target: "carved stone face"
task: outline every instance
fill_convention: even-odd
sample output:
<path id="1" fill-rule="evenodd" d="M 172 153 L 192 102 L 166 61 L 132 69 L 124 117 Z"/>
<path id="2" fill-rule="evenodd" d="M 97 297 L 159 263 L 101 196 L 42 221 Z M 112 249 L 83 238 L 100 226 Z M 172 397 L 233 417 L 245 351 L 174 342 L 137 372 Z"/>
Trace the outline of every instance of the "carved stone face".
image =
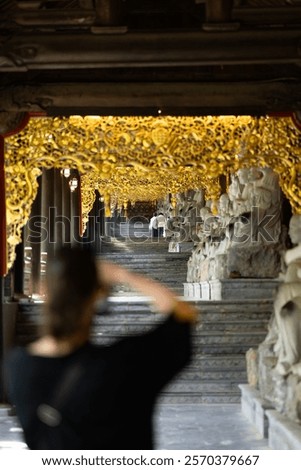
<path id="1" fill-rule="evenodd" d="M 301 215 L 293 215 L 290 221 L 289 228 L 289 235 L 293 244 L 300 244 L 301 242 Z"/>
<path id="2" fill-rule="evenodd" d="M 264 173 L 264 169 L 252 168 L 250 170 L 249 177 L 250 181 L 257 181 L 263 179 Z"/>
<path id="3" fill-rule="evenodd" d="M 223 194 L 220 196 L 219 203 L 219 211 L 220 215 L 224 215 L 229 213 L 229 197 L 227 194 Z"/>
<path id="4" fill-rule="evenodd" d="M 243 168 L 239 170 L 238 169 L 237 174 L 238 178 L 240 183 L 243 184 L 247 184 L 249 181 L 249 169 L 245 168 Z"/>

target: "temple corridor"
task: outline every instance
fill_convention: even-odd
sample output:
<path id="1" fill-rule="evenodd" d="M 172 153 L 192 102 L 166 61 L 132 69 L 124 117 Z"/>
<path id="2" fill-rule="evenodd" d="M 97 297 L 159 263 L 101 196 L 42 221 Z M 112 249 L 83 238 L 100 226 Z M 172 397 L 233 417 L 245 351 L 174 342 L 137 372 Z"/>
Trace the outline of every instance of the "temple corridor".
<path id="1" fill-rule="evenodd" d="M 194 353 L 192 362 L 162 394 L 163 401 L 170 403 L 239 403 L 241 395 L 239 384 L 247 383 L 246 352 L 251 348 L 255 348 L 266 337 L 268 324 L 272 311 L 272 302 L 267 288 L 264 298 L 248 298 L 246 293 L 244 302 L 238 299 L 229 299 L 221 301 L 204 300 L 186 297 L 184 293 L 189 252 L 168 252 L 168 242 L 163 238 L 158 240 L 150 238 L 147 224 L 128 224 L 124 223 L 122 227 L 127 236 L 123 234 L 107 238 L 102 244 L 101 251 L 98 255 L 98 260 L 108 259 L 138 273 L 143 273 L 173 289 L 179 297 L 196 305 L 200 313 L 194 334 Z M 96 344 L 107 344 L 119 338 L 139 332 L 150 330 L 155 323 L 162 320 L 162 316 L 151 310 L 146 299 L 138 293 L 129 291 L 127 286 L 120 285 L 109 297 L 107 307 L 110 315 L 102 315 L 103 306 L 100 304 L 100 313 L 95 317 L 92 338 Z M 24 298 L 19 304 L 16 335 L 19 344 L 26 344 L 34 339 L 41 312 L 41 303 L 28 301 Z"/>
<path id="2" fill-rule="evenodd" d="M 198 306 L 200 314 L 194 340 L 194 355 L 191 365 L 161 394 L 154 419 L 156 449 L 269 449 L 267 438 L 263 438 L 243 414 L 241 409 L 239 384 L 247 382 L 245 354 L 248 348 L 255 347 L 266 335 L 268 320 L 271 314 L 271 303 L 269 299 L 245 300 L 244 305 L 239 301 L 209 301 L 185 298 L 184 290 L 189 252 L 167 252 L 167 239 L 151 239 L 147 224 L 141 223 L 133 225 L 123 223 L 121 230 L 119 224 L 114 226 L 118 233 L 104 239 L 98 257 L 100 261 L 104 258 L 123 265 L 129 269 L 143 273 L 165 284 L 176 292 L 179 297 Z M 99 344 L 107 344 L 126 335 L 148 330 L 157 322 L 161 320 L 161 316 L 150 310 L 145 298 L 135 292 L 129 291 L 126 286 L 120 285 L 110 296 L 108 306 L 110 315 L 103 315 L 103 305 L 95 319 L 92 340 Z M 16 341 L 20 344 L 26 344 L 35 338 L 42 306 L 39 301 L 35 302 L 21 298 L 17 315 Z M 21 431 L 15 416 L 9 416 L 10 408 L 3 406 L 0 412 L 0 448 L 24 447 Z"/>

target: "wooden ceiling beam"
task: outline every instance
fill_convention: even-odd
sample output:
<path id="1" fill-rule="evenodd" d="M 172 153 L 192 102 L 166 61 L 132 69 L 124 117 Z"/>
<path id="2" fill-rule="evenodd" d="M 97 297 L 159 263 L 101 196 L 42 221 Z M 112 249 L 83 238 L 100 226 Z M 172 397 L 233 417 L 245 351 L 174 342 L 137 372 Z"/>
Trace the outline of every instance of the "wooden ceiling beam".
<path id="1" fill-rule="evenodd" d="M 149 115 L 168 114 L 172 115 L 243 114 L 260 115 L 273 113 L 297 111 L 301 109 L 301 88 L 300 83 L 266 83 L 262 82 L 238 83 L 158 83 L 121 83 L 53 84 L 18 86 L 7 87 L 0 91 L 1 110 L 8 112 L 42 112 L 49 115 L 92 114 L 109 115 L 113 114 L 130 115 Z"/>
<path id="2" fill-rule="evenodd" d="M 104 34 L 95 35 L 83 33 L 74 34 L 60 33 L 21 34 L 13 36 L 0 37 L 0 71 L 22 71 L 38 69 L 79 69 L 129 67 L 153 67 L 215 65 L 274 64 L 293 63 L 301 65 L 301 31 L 297 29 L 265 31 L 243 31 L 212 33 L 203 32 L 185 33 L 133 33 L 108 35 Z"/>

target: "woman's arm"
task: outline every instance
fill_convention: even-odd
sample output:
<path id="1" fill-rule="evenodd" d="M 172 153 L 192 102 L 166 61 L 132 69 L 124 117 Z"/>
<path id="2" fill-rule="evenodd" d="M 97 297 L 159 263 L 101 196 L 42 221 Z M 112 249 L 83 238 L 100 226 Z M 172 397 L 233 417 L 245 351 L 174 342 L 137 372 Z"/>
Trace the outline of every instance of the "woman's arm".
<path id="1" fill-rule="evenodd" d="M 126 284 L 134 290 L 137 290 L 147 297 L 150 297 L 157 310 L 164 314 L 169 314 L 173 313 L 179 321 L 192 322 L 196 321 L 198 311 L 186 302 L 180 301 L 176 295 L 169 289 L 160 283 L 145 276 L 139 275 L 115 264 L 106 261 L 102 261 L 98 264 L 99 274 L 102 282 L 109 286 L 112 286 L 116 284 Z"/>

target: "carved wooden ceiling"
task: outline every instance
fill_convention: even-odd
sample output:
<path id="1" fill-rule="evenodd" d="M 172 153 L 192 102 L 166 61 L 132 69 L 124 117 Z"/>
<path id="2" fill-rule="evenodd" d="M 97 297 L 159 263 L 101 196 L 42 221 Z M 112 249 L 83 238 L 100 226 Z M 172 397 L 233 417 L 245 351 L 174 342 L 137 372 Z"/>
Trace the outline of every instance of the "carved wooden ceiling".
<path id="1" fill-rule="evenodd" d="M 3 113 L 40 112 L 50 115 L 89 114 L 155 115 L 159 112 L 170 115 L 245 114 L 259 115 L 301 110 L 301 0 L 61 0 L 20 1 L 2 0 L 0 5 L 0 108 Z"/>

